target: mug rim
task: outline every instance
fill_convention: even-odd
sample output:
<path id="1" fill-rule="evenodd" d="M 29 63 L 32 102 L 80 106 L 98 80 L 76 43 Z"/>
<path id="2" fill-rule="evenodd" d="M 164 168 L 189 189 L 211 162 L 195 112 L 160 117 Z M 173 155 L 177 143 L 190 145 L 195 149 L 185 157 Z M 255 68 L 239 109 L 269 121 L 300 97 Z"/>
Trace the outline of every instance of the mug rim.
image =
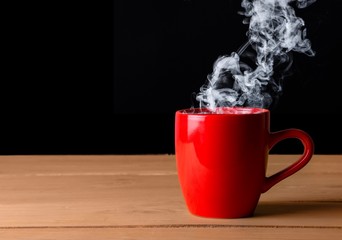
<path id="1" fill-rule="evenodd" d="M 179 114 L 186 115 L 196 115 L 200 116 L 217 115 L 249 115 L 264 114 L 269 112 L 269 110 L 264 108 L 256 107 L 215 107 L 214 110 L 210 109 L 206 107 L 199 107 L 195 108 L 186 108 L 175 111 Z"/>

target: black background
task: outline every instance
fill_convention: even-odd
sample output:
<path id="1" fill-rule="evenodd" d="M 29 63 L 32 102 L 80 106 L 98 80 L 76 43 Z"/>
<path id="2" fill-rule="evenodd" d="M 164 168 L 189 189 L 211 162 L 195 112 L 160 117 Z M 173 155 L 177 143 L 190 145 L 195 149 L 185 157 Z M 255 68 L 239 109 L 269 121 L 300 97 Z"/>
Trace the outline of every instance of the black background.
<path id="1" fill-rule="evenodd" d="M 0 154 L 129 154 L 174 153 L 173 133 L 174 111 L 192 106 L 192 94 L 199 91 L 217 58 L 237 50 L 246 40 L 247 25 L 242 24 L 243 17 L 239 14 L 241 1 L 225 0 L 197 1 L 193 0 L 161 1 L 116 0 L 108 1 L 70 3 L 61 1 L 35 2 L 14 2 L 6 9 L 8 14 L 3 35 L 6 42 L 2 47 L 5 52 L 1 85 Z M 303 10 L 295 8 L 297 16 L 302 17 L 316 55 L 312 57 L 294 52 L 291 73 L 285 80 L 284 91 L 278 104 L 271 112 L 271 131 L 294 127 L 306 130 L 314 139 L 317 154 L 342 154 L 341 102 L 341 39 L 340 0 L 318 1 Z M 302 150 L 298 140 L 286 140 L 272 149 L 273 153 L 297 153 Z"/>

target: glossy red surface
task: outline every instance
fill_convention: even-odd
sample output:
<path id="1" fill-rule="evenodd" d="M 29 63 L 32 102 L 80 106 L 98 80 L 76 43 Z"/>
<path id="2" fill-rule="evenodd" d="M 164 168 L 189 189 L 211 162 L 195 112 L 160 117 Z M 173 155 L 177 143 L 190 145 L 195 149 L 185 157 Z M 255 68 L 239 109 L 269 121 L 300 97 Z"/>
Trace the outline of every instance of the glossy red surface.
<path id="1" fill-rule="evenodd" d="M 236 218 L 252 216 L 260 198 L 261 193 L 268 191 L 272 186 L 301 169 L 309 162 L 312 156 L 314 147 L 312 140 L 308 134 L 298 129 L 288 129 L 270 134 L 270 115 L 268 110 L 254 108 L 222 108 L 215 112 L 199 109 L 180 110 L 176 112 L 175 121 L 175 147 L 178 175 L 184 198 L 190 212 L 199 216 L 219 218 Z M 287 168 L 269 177 L 265 177 L 269 150 L 278 142 L 287 138 L 297 138 L 301 140 L 304 146 L 304 153 L 300 159 Z"/>

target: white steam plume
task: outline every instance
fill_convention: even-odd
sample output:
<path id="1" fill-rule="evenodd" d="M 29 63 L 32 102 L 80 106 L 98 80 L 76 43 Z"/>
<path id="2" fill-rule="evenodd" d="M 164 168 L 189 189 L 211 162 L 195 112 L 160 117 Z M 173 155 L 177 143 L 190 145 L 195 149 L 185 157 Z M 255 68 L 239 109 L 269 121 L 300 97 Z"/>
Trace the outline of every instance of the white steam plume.
<path id="1" fill-rule="evenodd" d="M 217 107 L 228 106 L 226 107 L 243 106 L 269 108 L 274 101 L 278 98 L 282 91 L 282 76 L 274 77 L 275 68 L 285 64 L 286 65 L 282 71 L 287 71 L 290 67 L 292 62 L 291 57 L 291 50 L 312 56 L 316 55 L 311 48 L 311 43 L 306 37 L 306 31 L 303 20 L 295 15 L 295 11 L 291 4 L 295 3 L 298 8 L 305 8 L 317 0 L 242 0 L 241 6 L 245 9 L 242 13 L 247 18 L 242 22 L 250 25 L 247 33 L 248 41 L 237 52 L 233 52 L 230 56 L 222 56 L 218 58 L 214 64 L 213 71 L 208 77 L 208 82 L 202 86 L 196 97 L 202 107 L 213 109 Z M 242 61 L 243 57 L 250 61 L 253 60 L 253 67 Z M 246 51 L 249 47 L 253 51 Z"/>

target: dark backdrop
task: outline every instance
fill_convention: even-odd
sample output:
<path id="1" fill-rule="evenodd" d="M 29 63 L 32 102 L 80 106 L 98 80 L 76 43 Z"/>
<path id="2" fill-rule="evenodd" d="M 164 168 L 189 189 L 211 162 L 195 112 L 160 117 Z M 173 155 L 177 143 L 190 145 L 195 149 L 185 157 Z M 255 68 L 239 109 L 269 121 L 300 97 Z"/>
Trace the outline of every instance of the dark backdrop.
<path id="1" fill-rule="evenodd" d="M 173 132 L 175 110 L 192 106 L 193 96 L 205 82 L 207 74 L 211 72 L 214 61 L 220 56 L 237 50 L 246 40 L 247 25 L 242 24 L 242 16 L 238 14 L 241 9 L 239 0 L 210 0 L 137 1 L 117 0 L 73 3 L 60 1 L 15 3 L 7 9 L 11 17 L 6 19 L 6 44 L 2 45 L 6 52 L 2 89 L 0 137 L 0 154 L 129 154 L 174 153 Z M 285 79 L 284 91 L 277 106 L 271 111 L 272 131 L 295 127 L 307 131 L 314 139 L 317 154 L 342 154 L 341 127 L 341 60 L 340 14 L 341 4 L 338 0 L 319 0 L 305 9 L 296 9 L 296 14 L 303 18 L 312 47 L 317 55 L 311 58 L 303 54 L 295 54 L 290 76 Z M 286 140 L 272 149 L 273 153 L 297 153 L 303 150 L 297 140 Z"/>

